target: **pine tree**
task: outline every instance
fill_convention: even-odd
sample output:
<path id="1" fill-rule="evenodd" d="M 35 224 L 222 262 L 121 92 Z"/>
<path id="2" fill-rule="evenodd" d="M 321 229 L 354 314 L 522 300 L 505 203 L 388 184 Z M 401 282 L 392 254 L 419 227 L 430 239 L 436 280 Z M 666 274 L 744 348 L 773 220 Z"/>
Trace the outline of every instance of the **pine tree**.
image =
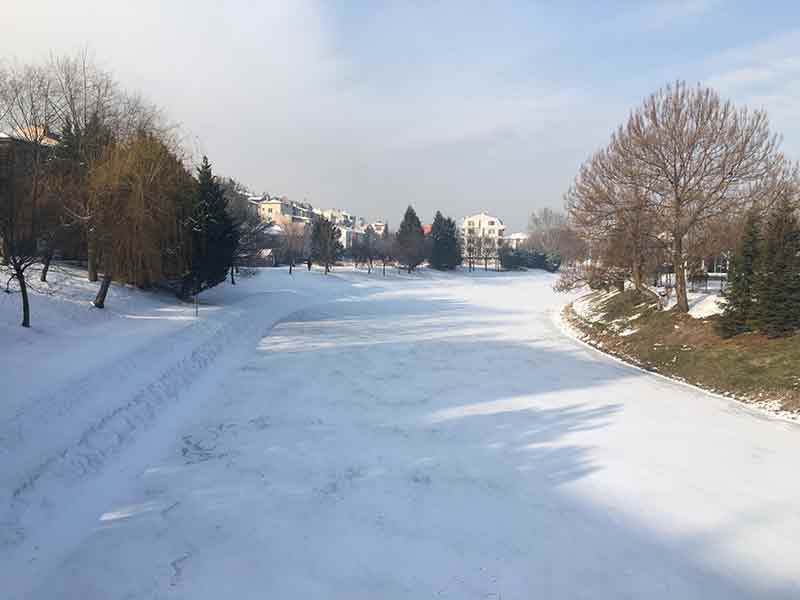
<path id="1" fill-rule="evenodd" d="M 378 241 L 378 251 L 382 264 L 382 273 L 384 277 L 386 274 L 386 268 L 389 263 L 395 257 L 395 238 L 391 235 L 388 223 L 385 223 L 382 235 Z"/>
<path id="2" fill-rule="evenodd" d="M 224 281 L 234 261 L 234 256 L 238 246 L 238 235 L 237 230 L 227 210 L 227 200 L 206 156 L 198 169 L 197 193 L 191 218 L 192 232 L 192 249 L 191 270 L 187 283 L 192 286 L 192 292 L 196 294 L 204 289 L 212 287 Z"/>
<path id="3" fill-rule="evenodd" d="M 727 303 L 718 323 L 719 333 L 724 337 L 731 337 L 744 332 L 752 330 L 756 319 L 756 269 L 759 262 L 760 239 L 758 217 L 754 210 L 748 214 L 745 226 L 745 230 L 736 250 L 728 276 L 728 283 L 725 293 Z"/>
<path id="4" fill-rule="evenodd" d="M 430 263 L 432 267 L 441 270 L 452 270 L 462 262 L 461 251 L 456 223 L 453 219 L 444 217 L 438 210 L 432 225 L 430 236 L 432 242 L 431 249 Z"/>
<path id="5" fill-rule="evenodd" d="M 455 220 L 447 217 L 444 224 L 445 253 L 447 260 L 446 264 L 448 269 L 454 269 L 462 263 L 462 255 L 461 244 L 459 239 L 458 230 Z"/>
<path id="6" fill-rule="evenodd" d="M 323 265 L 325 269 L 325 274 L 329 273 L 331 267 L 341 255 L 343 251 L 343 247 L 339 240 L 341 235 L 340 229 L 329 220 L 325 218 L 321 218 L 314 222 L 312 233 L 312 259 L 319 264 Z"/>
<path id="7" fill-rule="evenodd" d="M 397 256 L 401 263 L 406 266 L 409 274 L 424 260 L 425 249 L 424 238 L 424 233 L 419 219 L 412 206 L 409 205 L 406 211 L 402 222 L 396 236 L 396 250 Z"/>
<path id="8" fill-rule="evenodd" d="M 439 210 L 437 211 L 431 227 L 430 236 L 432 242 L 430 260 L 430 265 L 437 270 L 443 270 L 448 268 L 448 251 L 445 227 L 445 219 Z"/>
<path id="9" fill-rule="evenodd" d="M 760 272 L 757 288 L 758 306 L 757 314 L 758 327 L 769 337 L 781 337 L 794 332 L 800 325 L 800 260 L 797 255 L 800 251 L 800 233 L 794 207 L 785 197 L 773 210 L 768 223 L 763 249 Z"/>

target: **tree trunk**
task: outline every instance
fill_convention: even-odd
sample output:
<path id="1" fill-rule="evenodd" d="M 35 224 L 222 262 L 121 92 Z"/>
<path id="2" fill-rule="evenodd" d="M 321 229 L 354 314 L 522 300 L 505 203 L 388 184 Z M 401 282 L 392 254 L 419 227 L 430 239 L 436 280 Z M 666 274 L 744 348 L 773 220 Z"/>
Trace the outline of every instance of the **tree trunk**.
<path id="1" fill-rule="evenodd" d="M 235 267 L 231 266 L 230 271 L 231 283 L 232 285 L 236 285 L 234 273 L 234 268 Z"/>
<path id="2" fill-rule="evenodd" d="M 87 258 L 88 280 L 91 282 L 98 282 L 97 257 L 96 245 L 91 233 L 89 232 L 87 242 Z"/>
<path id="3" fill-rule="evenodd" d="M 643 291 L 642 271 L 640 253 L 638 248 L 634 247 L 632 255 L 632 262 L 631 266 L 632 274 L 632 279 L 635 289 L 639 292 Z"/>
<path id="4" fill-rule="evenodd" d="M 46 282 L 51 262 L 53 255 L 53 250 L 49 248 L 48 249 L 44 257 L 43 267 L 40 276 L 40 282 Z"/>
<path id="5" fill-rule="evenodd" d="M 682 240 L 679 236 L 675 236 L 673 244 L 673 255 L 672 259 L 675 278 L 676 305 L 679 312 L 689 313 L 688 299 L 686 285 L 686 279 L 684 259 L 682 249 Z"/>
<path id="6" fill-rule="evenodd" d="M 93 307 L 103 309 L 105 301 L 112 279 L 112 275 L 109 273 L 105 273 L 102 279 L 101 284 L 93 304 Z"/>
<path id="7" fill-rule="evenodd" d="M 25 279 L 24 272 L 19 269 L 15 268 L 15 273 L 20 289 L 22 301 L 23 319 L 21 325 L 26 328 L 30 328 L 30 311 L 29 298 L 27 284 Z"/>

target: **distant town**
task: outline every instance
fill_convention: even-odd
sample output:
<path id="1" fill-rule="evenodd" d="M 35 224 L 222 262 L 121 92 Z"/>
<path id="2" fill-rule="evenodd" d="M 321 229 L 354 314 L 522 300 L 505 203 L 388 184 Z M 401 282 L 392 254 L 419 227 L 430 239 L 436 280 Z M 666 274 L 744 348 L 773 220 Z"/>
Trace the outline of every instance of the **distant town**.
<path id="1" fill-rule="evenodd" d="M 345 251 L 350 250 L 365 235 L 370 226 L 376 235 L 382 236 L 387 227 L 386 218 L 371 221 L 364 217 L 355 215 L 346 210 L 338 208 L 318 208 L 305 201 L 301 202 L 292 200 L 285 196 L 272 196 L 266 192 L 260 195 L 248 194 L 247 199 L 250 212 L 259 217 L 262 222 L 274 225 L 282 230 L 288 224 L 304 224 L 310 227 L 315 219 L 324 218 L 338 227 L 341 232 L 340 241 Z M 496 248 L 505 245 L 514 250 L 519 249 L 528 238 L 528 234 L 520 232 L 507 235 L 503 220 L 486 212 L 482 212 L 461 217 L 459 229 L 462 239 L 474 235 L 489 238 Z M 430 234 L 432 223 L 423 223 L 422 227 L 425 235 Z"/>

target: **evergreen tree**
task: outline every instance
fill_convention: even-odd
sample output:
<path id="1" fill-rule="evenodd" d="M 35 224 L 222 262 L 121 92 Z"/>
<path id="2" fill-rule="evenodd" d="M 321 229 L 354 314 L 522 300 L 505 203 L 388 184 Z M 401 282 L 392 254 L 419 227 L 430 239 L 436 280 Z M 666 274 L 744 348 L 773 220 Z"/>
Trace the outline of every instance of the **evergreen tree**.
<path id="1" fill-rule="evenodd" d="M 744 233 L 737 247 L 728 275 L 728 283 L 725 293 L 727 303 L 718 323 L 719 332 L 724 337 L 731 337 L 740 333 L 752 330 L 756 319 L 756 269 L 759 262 L 760 239 L 758 217 L 755 211 L 751 211 L 747 217 Z"/>
<path id="2" fill-rule="evenodd" d="M 79 140 L 71 121 L 70 117 L 66 117 L 60 133 L 59 142 L 55 148 L 55 156 L 60 159 L 67 160 L 79 160 Z"/>
<path id="3" fill-rule="evenodd" d="M 462 251 L 456 221 L 449 217 L 445 219 L 444 228 L 445 252 L 447 268 L 454 269 L 462 263 Z"/>
<path id="4" fill-rule="evenodd" d="M 439 210 L 437 211 L 431 227 L 430 236 L 432 244 L 430 258 L 430 265 L 434 268 L 440 270 L 447 269 L 447 255 L 445 225 L 445 219 Z"/>
<path id="5" fill-rule="evenodd" d="M 192 233 L 192 247 L 191 268 L 186 284 L 190 285 L 194 294 L 223 282 L 234 261 L 234 256 L 238 246 L 238 232 L 227 210 L 227 202 L 223 190 L 213 172 L 208 159 L 204 155 L 202 163 L 198 170 L 197 190 L 191 219 Z M 185 296 L 187 285 L 183 288 Z"/>
<path id="6" fill-rule="evenodd" d="M 405 266 L 410 274 L 417 266 L 423 262 L 425 253 L 424 233 L 419 219 L 412 206 L 409 205 L 396 235 L 396 254 L 401 263 Z"/>
<path id="7" fill-rule="evenodd" d="M 441 270 L 451 270 L 461 263 L 461 250 L 458 238 L 457 228 L 454 220 L 448 218 L 444 218 L 441 212 L 437 212 L 433 222 L 430 235 L 432 241 L 430 261 L 432 267 Z"/>
<path id="8" fill-rule="evenodd" d="M 328 274 L 332 265 L 339 259 L 344 249 L 339 240 L 341 235 L 340 229 L 328 219 L 321 218 L 314 222 L 312 233 L 312 259 L 319 264 L 323 265 L 325 269 L 325 274 Z"/>
<path id="9" fill-rule="evenodd" d="M 785 197 L 772 211 L 767 228 L 763 248 L 760 272 L 757 288 L 758 307 L 757 305 L 758 326 L 768 337 L 780 337 L 790 334 L 800 327 L 800 254 L 800 233 L 794 207 Z"/>
<path id="10" fill-rule="evenodd" d="M 386 223 L 382 233 L 377 243 L 378 253 L 382 263 L 382 273 L 384 277 L 386 274 L 386 267 L 394 257 L 395 253 L 395 238 L 391 235 L 388 223 Z"/>

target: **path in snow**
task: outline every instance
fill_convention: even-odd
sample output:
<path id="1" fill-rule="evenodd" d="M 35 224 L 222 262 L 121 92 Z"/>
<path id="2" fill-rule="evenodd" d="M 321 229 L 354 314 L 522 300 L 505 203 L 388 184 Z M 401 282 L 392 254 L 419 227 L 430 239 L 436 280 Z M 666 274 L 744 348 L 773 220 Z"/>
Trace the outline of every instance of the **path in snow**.
<path id="1" fill-rule="evenodd" d="M 188 385 L 191 396 L 180 401 L 198 406 L 157 423 L 77 488 L 78 497 L 97 510 L 73 510 L 79 517 L 69 536 L 34 534 L 9 559 L 11 588 L 34 598 L 504 598 L 796 598 L 800 593 L 800 560 L 795 552 L 800 533 L 800 485 L 792 468 L 800 450 L 800 430 L 791 424 L 765 419 L 740 406 L 618 365 L 562 336 L 552 315 L 564 299 L 550 291 L 550 275 L 428 275 L 412 282 L 351 275 L 335 277 L 336 294 L 317 288 L 313 300 L 298 304 L 258 342 L 259 333 L 215 379 Z M 244 307 L 244 314 L 270 310 L 270 299 Z"/>

